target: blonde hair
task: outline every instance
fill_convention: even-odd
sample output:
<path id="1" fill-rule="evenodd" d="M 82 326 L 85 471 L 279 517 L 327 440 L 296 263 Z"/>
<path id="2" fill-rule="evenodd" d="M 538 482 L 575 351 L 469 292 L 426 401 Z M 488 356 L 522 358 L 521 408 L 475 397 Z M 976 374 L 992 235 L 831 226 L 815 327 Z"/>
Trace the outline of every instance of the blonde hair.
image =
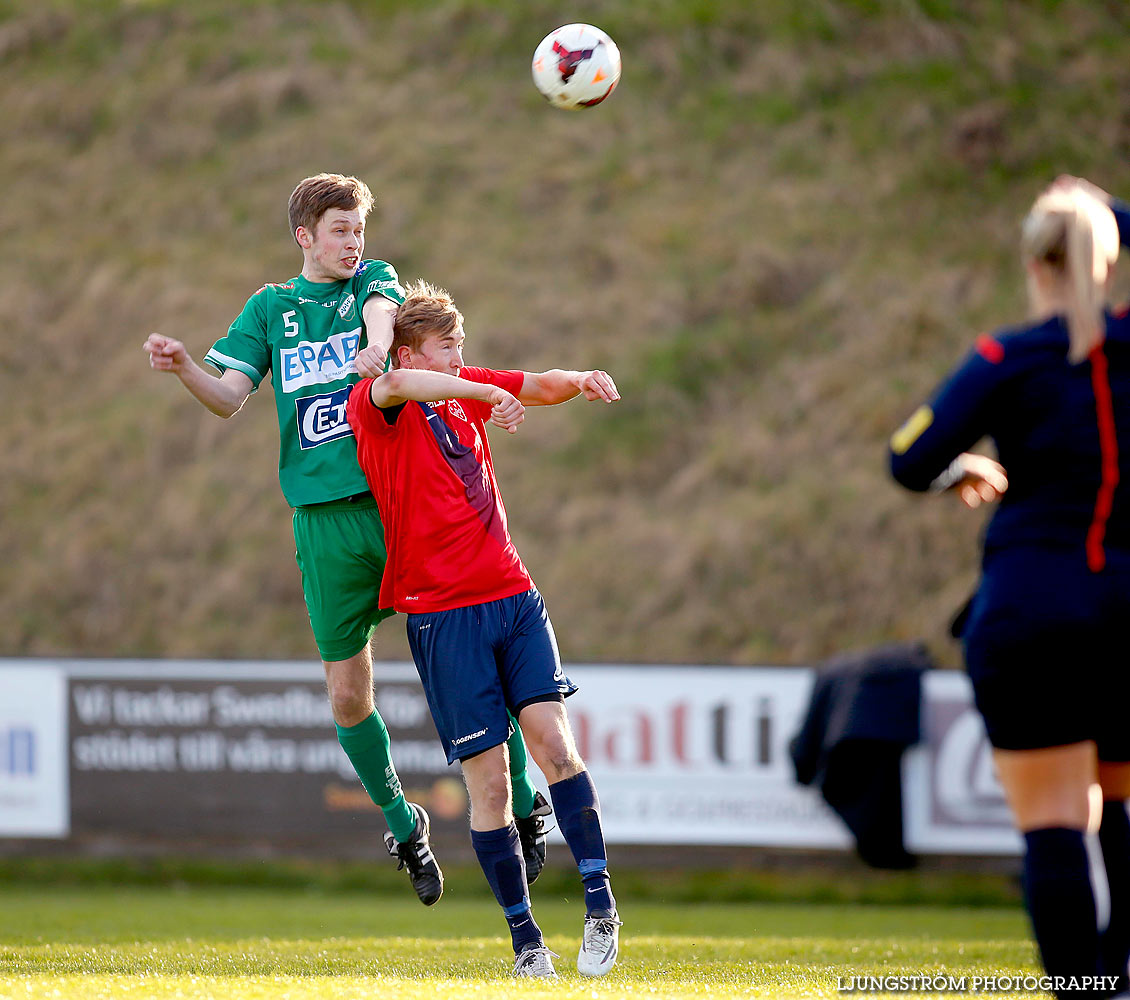
<path id="1" fill-rule="evenodd" d="M 418 280 L 406 288 L 404 300 L 397 310 L 394 322 L 394 336 L 390 351 L 395 365 L 399 347 L 408 346 L 413 352 L 418 351 L 425 340 L 434 334 L 445 335 L 453 332 L 463 323 L 463 315 L 456 306 L 449 292 L 422 279 Z"/>
<path id="2" fill-rule="evenodd" d="M 1068 359 L 1073 364 L 1083 361 L 1104 338 L 1105 330 L 1103 315 L 1108 277 L 1119 253 L 1119 235 L 1115 218 L 1109 207 L 1093 195 L 1079 188 L 1049 190 L 1037 199 L 1024 221 L 1022 229 L 1021 249 L 1024 256 L 1048 266 L 1065 280 L 1068 304 L 1066 317 L 1070 343 Z"/>
<path id="3" fill-rule="evenodd" d="M 292 192 L 288 204 L 288 216 L 292 237 L 300 226 L 312 233 L 325 213 L 334 208 L 350 211 L 357 209 L 364 220 L 373 207 L 374 199 L 370 189 L 364 182 L 354 177 L 331 173 L 321 173 L 303 179 Z"/>

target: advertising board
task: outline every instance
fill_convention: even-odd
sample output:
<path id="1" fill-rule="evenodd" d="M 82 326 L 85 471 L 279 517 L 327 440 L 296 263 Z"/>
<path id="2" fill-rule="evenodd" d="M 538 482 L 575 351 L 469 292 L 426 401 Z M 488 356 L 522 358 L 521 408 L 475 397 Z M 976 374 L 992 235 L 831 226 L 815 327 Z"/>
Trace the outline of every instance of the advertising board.
<path id="1" fill-rule="evenodd" d="M 928 671 L 923 678 L 922 711 L 923 742 L 907 751 L 903 759 L 903 794 L 904 840 L 911 853 L 996 854 L 1020 854 L 1023 841 L 1013 829 L 1001 787 L 993 771 L 991 748 L 981 719 L 974 706 L 970 682 L 963 671 Z"/>
<path id="2" fill-rule="evenodd" d="M 62 669 L 47 664 L 33 667 L 22 665 L 0 668 L 0 836 L 62 838 L 69 833 L 68 779 L 65 718 L 66 678 Z"/>
<path id="3" fill-rule="evenodd" d="M 378 847 L 385 826 L 337 742 L 319 662 L 281 661 L 0 660 L 0 837 L 144 838 L 187 845 L 191 840 L 312 848 L 332 854 Z M 797 785 L 787 746 L 803 721 L 815 675 L 812 669 L 687 666 L 569 665 L 566 669 L 581 689 L 566 702 L 579 747 L 599 790 L 606 840 L 612 844 L 715 845 L 849 850 L 851 835 L 814 788 Z M 928 670 L 922 688 L 923 741 L 902 759 L 905 846 L 914 853 L 1012 854 L 1020 849 L 992 770 L 991 754 L 964 673 Z M 374 664 L 375 693 L 406 795 L 429 809 L 437 845 L 467 847 L 467 799 L 458 766 L 446 765 L 415 669 L 408 663 Z M 543 775 L 531 766 L 535 782 L 546 791 Z"/>
<path id="4" fill-rule="evenodd" d="M 569 666 L 568 673 L 582 688 L 567 704 L 580 749 L 599 790 L 605 836 L 608 843 L 764 845 L 815 848 L 843 848 L 852 844 L 847 830 L 814 789 L 796 784 L 787 744 L 800 727 L 813 681 L 811 669 L 621 666 Z"/>

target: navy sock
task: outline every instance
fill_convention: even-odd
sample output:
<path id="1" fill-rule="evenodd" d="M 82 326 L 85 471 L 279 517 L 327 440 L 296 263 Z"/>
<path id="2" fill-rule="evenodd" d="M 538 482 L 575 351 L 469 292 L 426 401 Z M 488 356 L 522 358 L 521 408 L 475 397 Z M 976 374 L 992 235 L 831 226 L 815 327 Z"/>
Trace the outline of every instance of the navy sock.
<path id="1" fill-rule="evenodd" d="M 560 830 L 574 857 L 583 880 L 585 893 L 586 913 L 590 914 L 596 910 L 615 911 L 615 900 L 612 894 L 607 869 L 606 851 L 600 822 L 599 805 L 595 787 L 587 771 L 582 771 L 572 777 L 550 785 L 549 790 Z"/>
<path id="2" fill-rule="evenodd" d="M 483 871 L 492 890 L 504 913 L 510 928 L 515 954 L 528 944 L 542 945 L 543 941 L 541 932 L 532 915 L 527 889 L 524 865 L 516 826 L 511 822 L 508 826 L 490 831 L 471 831 L 471 842 Z"/>
<path id="3" fill-rule="evenodd" d="M 1122 800 L 1104 800 L 1099 836 L 1110 895 L 1110 918 L 1107 926 L 1100 936 L 1100 947 L 1104 974 L 1119 976 L 1115 992 L 1121 993 L 1130 990 L 1126 968 L 1130 962 L 1130 816 L 1127 811 L 1127 802 Z"/>
<path id="4" fill-rule="evenodd" d="M 1099 944 L 1095 901 L 1083 831 L 1063 828 L 1044 828 L 1025 833 L 1024 879 L 1027 907 L 1046 972 L 1051 976 L 1094 976 L 1099 974 Z"/>

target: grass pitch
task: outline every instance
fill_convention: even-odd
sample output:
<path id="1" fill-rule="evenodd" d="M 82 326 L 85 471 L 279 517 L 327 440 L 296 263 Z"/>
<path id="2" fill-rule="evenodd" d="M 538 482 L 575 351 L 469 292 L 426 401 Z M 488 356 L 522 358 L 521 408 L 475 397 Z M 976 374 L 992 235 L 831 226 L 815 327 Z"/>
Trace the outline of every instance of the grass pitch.
<path id="1" fill-rule="evenodd" d="M 1021 909 L 788 904 L 667 904 L 619 899 L 624 920 L 620 964 L 603 980 L 585 980 L 574 970 L 582 920 L 579 901 L 560 897 L 535 899 L 535 913 L 549 944 L 561 956 L 557 983 L 517 982 L 512 979 L 509 937 L 493 900 L 460 897 L 454 886 L 433 910 L 400 895 L 274 889 L 171 887 L 66 887 L 39 885 L 0 888 L 0 996 L 3 1000 L 141 998 L 250 1000 L 446 998 L 575 997 L 602 1000 L 627 998 L 837 996 L 838 977 L 943 974 L 954 976 L 1036 974 L 1038 969 Z"/>

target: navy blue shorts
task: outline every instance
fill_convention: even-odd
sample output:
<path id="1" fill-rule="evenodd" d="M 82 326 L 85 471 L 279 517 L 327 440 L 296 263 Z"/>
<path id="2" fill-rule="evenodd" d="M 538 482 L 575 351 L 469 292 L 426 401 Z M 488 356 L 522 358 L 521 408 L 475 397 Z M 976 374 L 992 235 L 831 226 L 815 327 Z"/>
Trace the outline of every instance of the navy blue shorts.
<path id="1" fill-rule="evenodd" d="M 983 716 L 992 746 L 1007 750 L 1037 749 L 1095 740 L 1101 761 L 1130 762 L 1130 666 L 1127 655 L 1127 627 L 1130 622 L 1130 554 L 1108 552 L 1107 568 L 1094 574 L 1087 567 L 1083 550 L 1026 546 L 999 550 L 986 555 L 981 583 L 971 606 L 964 634 L 966 663 L 978 708 Z"/>
<path id="2" fill-rule="evenodd" d="M 539 591 L 533 590 L 491 602 L 445 611 L 408 615 L 406 624 L 410 647 L 448 763 L 470 757 L 505 742 L 511 732 L 507 708 L 517 716 L 519 708 L 534 701 L 553 699 L 574 693 L 578 688 L 564 675 L 552 626 Z"/>

